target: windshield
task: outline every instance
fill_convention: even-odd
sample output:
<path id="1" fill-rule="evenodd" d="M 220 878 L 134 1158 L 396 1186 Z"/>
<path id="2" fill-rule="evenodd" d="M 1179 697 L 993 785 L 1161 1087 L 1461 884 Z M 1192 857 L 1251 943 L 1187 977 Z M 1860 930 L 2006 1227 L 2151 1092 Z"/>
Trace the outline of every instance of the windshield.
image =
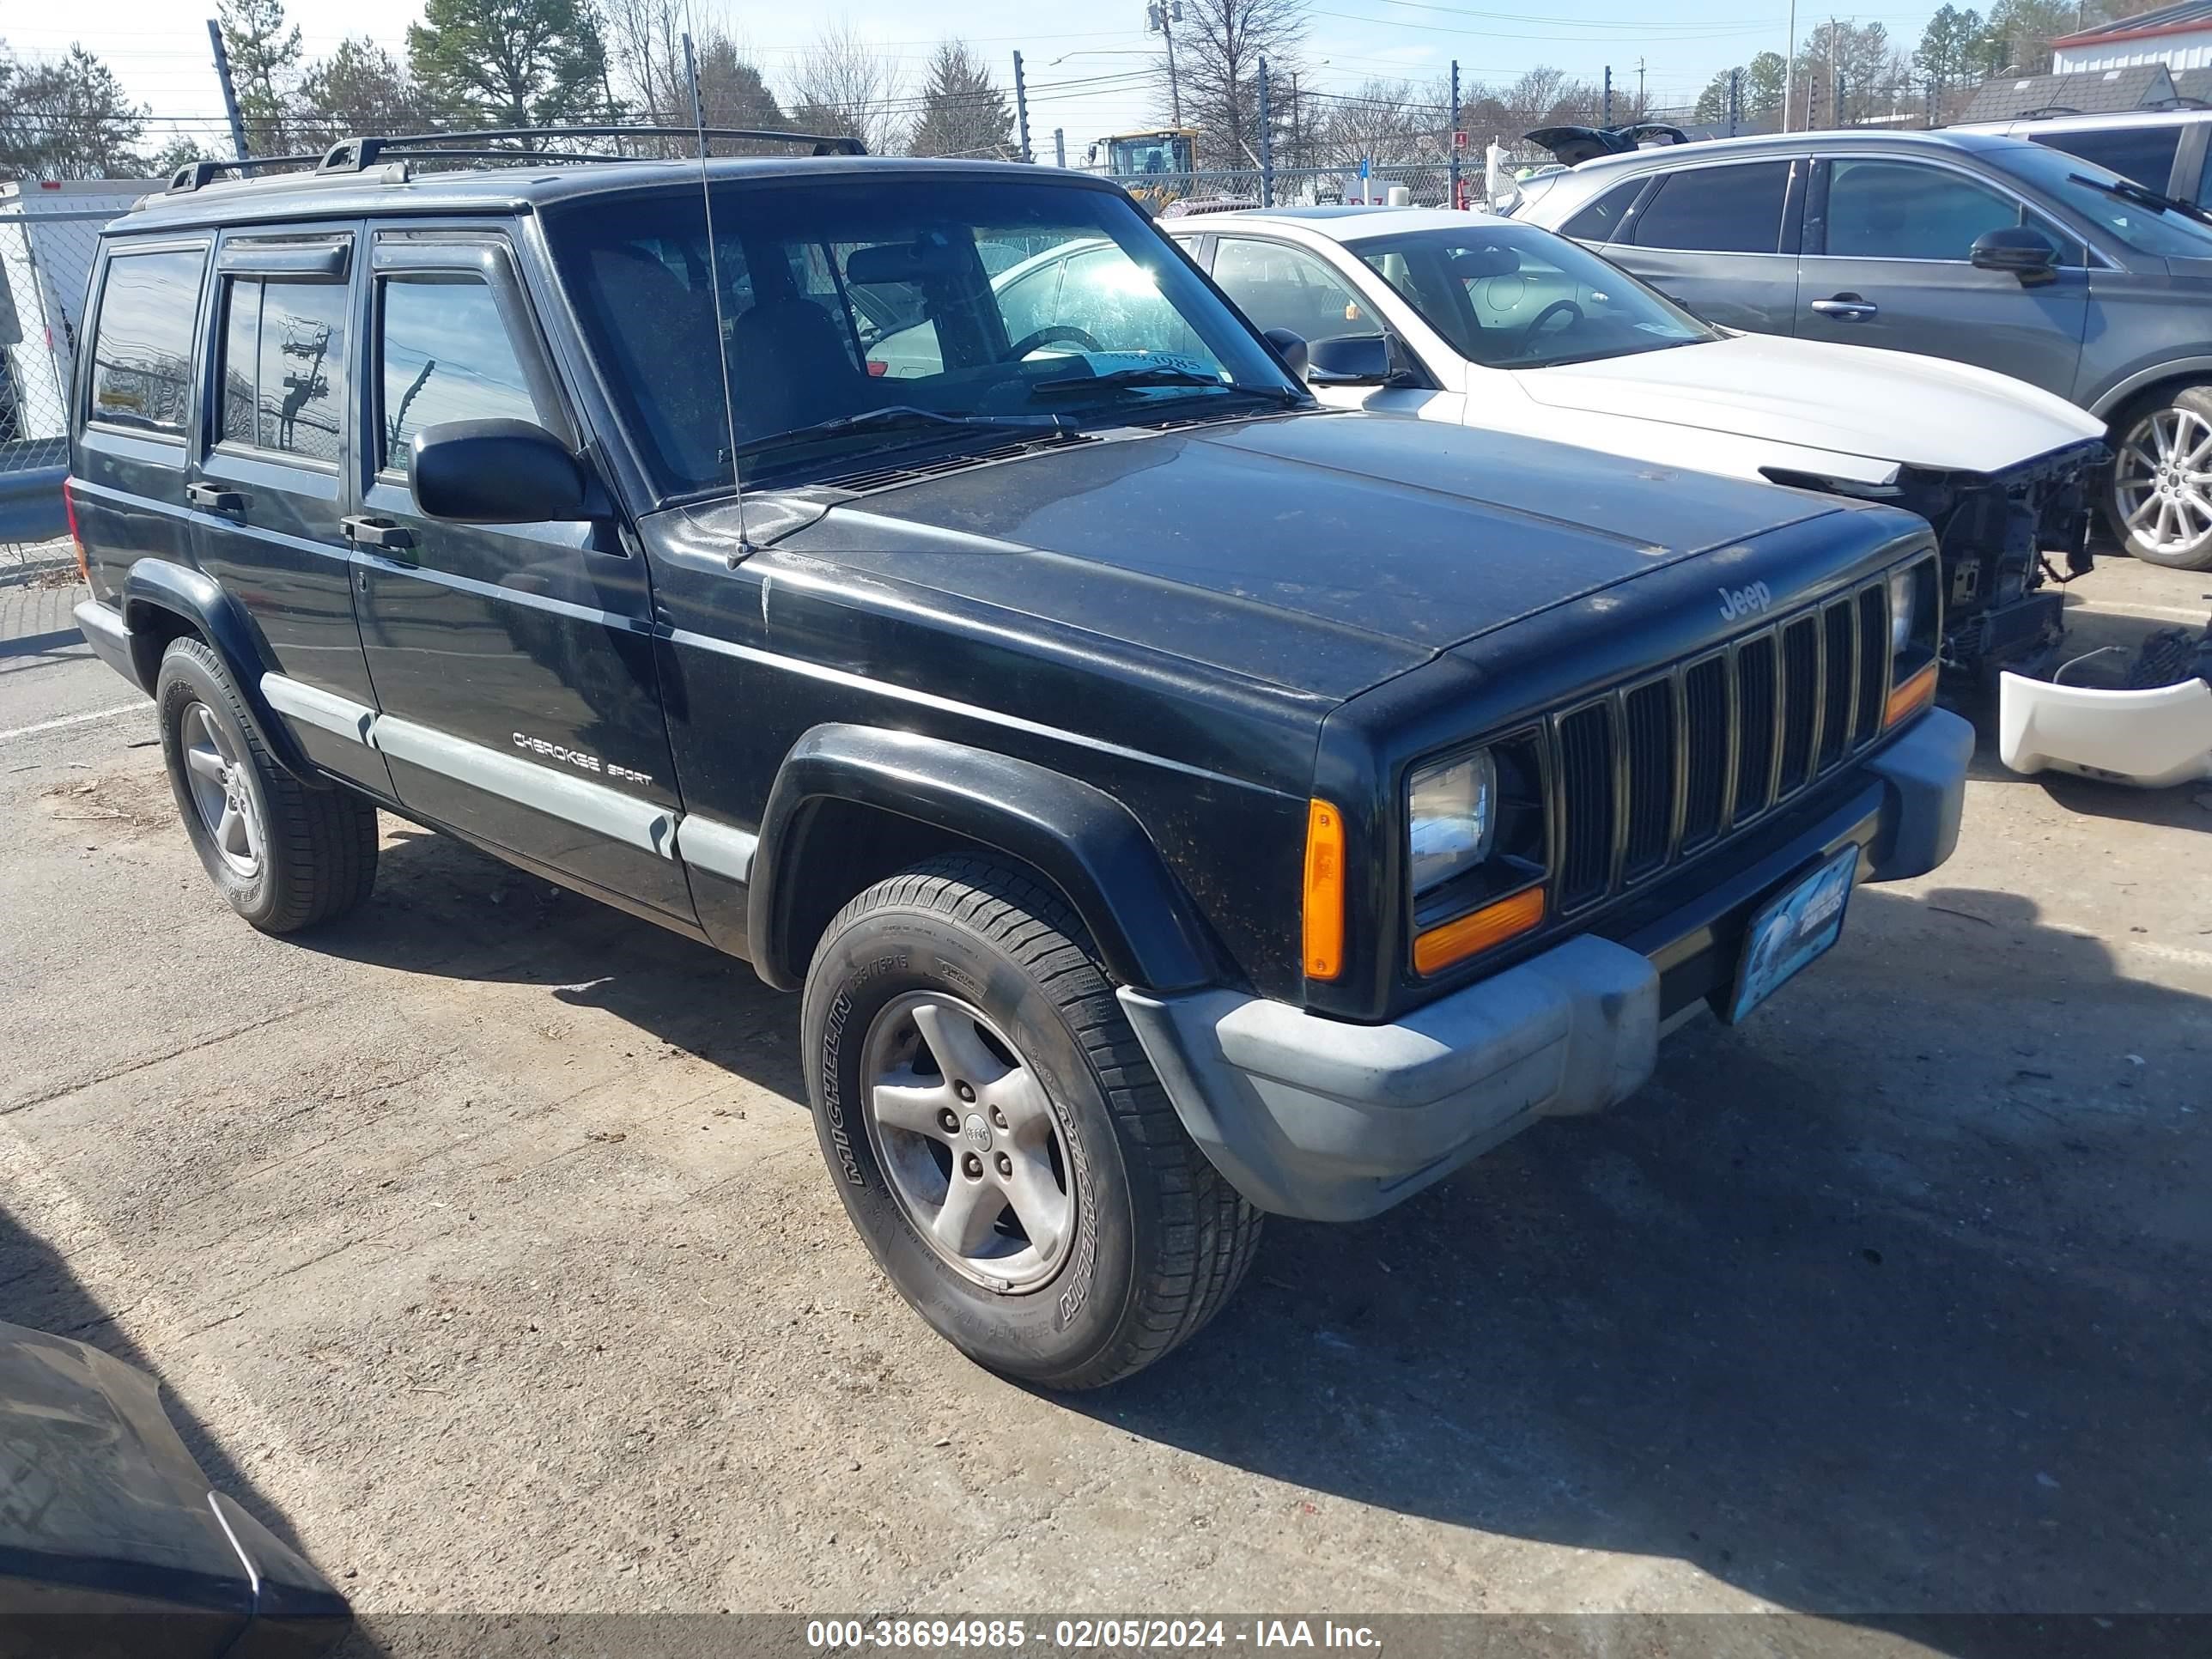
<path id="1" fill-rule="evenodd" d="M 1579 245 L 1533 227 L 1473 221 L 1466 227 L 1358 240 L 1352 249 L 1467 360 L 1489 368 L 1519 369 L 1594 360 L 1711 340 L 1718 337 L 1692 314 Z"/>
<path id="2" fill-rule="evenodd" d="M 1984 153 L 1990 161 L 2062 202 L 2081 219 L 2101 228 L 2130 247 L 2160 257 L 2212 258 L 2212 227 L 2175 209 L 2161 210 L 2111 193 L 2111 188 L 2129 189 L 2128 181 L 2110 170 L 2076 156 L 2025 141 L 1993 147 Z"/>
<path id="3" fill-rule="evenodd" d="M 1304 396 L 1247 326 L 1198 279 L 1121 193 L 1052 183 L 839 177 L 782 184 L 717 184 L 711 259 L 698 187 L 580 202 L 549 216 L 548 238 L 609 387 L 665 498 L 726 490 L 732 468 L 723 368 L 745 481 L 803 482 L 806 471 L 847 466 L 854 452 L 888 445 L 1006 439 L 1008 432 L 1143 422 L 1204 403 L 1232 413 L 1304 404 Z M 713 278 L 721 283 L 719 341 Z"/>

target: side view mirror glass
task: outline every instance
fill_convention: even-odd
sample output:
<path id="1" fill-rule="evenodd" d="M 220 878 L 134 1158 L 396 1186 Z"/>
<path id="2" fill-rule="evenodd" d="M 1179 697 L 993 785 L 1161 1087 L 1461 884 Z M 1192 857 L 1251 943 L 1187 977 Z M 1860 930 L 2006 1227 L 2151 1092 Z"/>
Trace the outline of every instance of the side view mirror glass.
<path id="1" fill-rule="evenodd" d="M 586 471 L 574 456 L 549 432 L 531 422 L 509 419 L 482 419 L 438 423 L 422 428 L 412 439 L 410 483 L 416 507 L 427 516 L 458 523 L 498 524 L 575 520 L 591 517 Z"/>

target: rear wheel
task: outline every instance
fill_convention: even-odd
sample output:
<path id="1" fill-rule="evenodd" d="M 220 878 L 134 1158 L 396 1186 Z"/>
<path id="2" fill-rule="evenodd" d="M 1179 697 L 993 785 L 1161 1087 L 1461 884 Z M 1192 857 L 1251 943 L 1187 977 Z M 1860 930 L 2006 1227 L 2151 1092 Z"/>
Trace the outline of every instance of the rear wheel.
<path id="1" fill-rule="evenodd" d="M 2212 570 L 2212 388 L 2191 386 L 2136 407 L 2117 429 L 2117 451 L 2107 505 L 2112 529 L 2128 552 L 2140 559 L 2172 568 Z"/>
<path id="2" fill-rule="evenodd" d="M 978 856 L 946 856 L 880 883 L 854 900 L 827 929 L 810 970 L 801 1015 L 808 1079 L 823 1153 L 854 1224 L 893 1284 L 933 1328 L 979 1363 L 1011 1376 L 1061 1389 L 1102 1386 L 1152 1363 L 1201 1328 L 1228 1298 L 1250 1263 L 1262 1218 L 1220 1176 L 1181 1127 L 1073 915 L 1027 874 Z"/>
<path id="3" fill-rule="evenodd" d="M 265 933 L 289 933 L 341 915 L 366 898 L 374 881 L 378 836 L 375 809 L 361 797 L 341 788 L 310 788 L 274 763 L 259 741 L 229 674 L 216 654 L 201 641 L 187 637 L 171 642 L 162 659 L 156 689 L 158 716 L 171 784 L 188 836 L 214 884 L 242 918 Z"/>

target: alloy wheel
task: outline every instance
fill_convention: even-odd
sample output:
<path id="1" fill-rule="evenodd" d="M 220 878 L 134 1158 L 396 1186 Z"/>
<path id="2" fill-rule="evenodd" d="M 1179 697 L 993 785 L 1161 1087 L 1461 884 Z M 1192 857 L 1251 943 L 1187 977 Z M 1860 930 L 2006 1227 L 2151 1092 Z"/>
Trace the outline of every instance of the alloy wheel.
<path id="1" fill-rule="evenodd" d="M 2212 423 L 2191 409 L 2171 405 L 2151 412 L 2128 434 L 2115 466 L 2113 489 L 2118 518 L 2127 533 L 2157 554 L 2169 556 L 2190 554 L 2212 538 Z"/>
<path id="2" fill-rule="evenodd" d="M 204 703 L 195 702 L 185 708 L 179 722 L 185 770 L 193 804 L 220 856 L 234 873 L 250 878 L 260 870 L 264 837 L 258 797 L 240 748 Z"/>
<path id="3" fill-rule="evenodd" d="M 872 1023 L 864 1048 L 865 1106 L 891 1192 L 920 1236 L 942 1260 L 968 1278 L 1001 1293 L 1022 1293 L 1040 1288 L 1055 1275 L 1066 1258 L 1075 1224 L 1077 1193 L 1060 1117 L 1041 1079 L 1012 1043 L 976 1007 L 957 997 L 931 990 L 905 994 L 886 1005 Z"/>

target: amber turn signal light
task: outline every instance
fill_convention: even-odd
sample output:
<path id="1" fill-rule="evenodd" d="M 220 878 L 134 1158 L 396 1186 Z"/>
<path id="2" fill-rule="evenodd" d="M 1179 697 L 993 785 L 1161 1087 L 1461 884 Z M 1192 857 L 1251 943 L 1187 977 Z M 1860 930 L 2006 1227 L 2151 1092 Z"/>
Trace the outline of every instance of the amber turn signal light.
<path id="1" fill-rule="evenodd" d="M 1887 702 L 1883 723 L 1885 729 L 1893 726 L 1931 703 L 1936 689 L 1938 671 L 1936 663 L 1931 662 L 1896 685 L 1890 693 Z"/>
<path id="2" fill-rule="evenodd" d="M 1543 920 L 1547 902 L 1541 885 L 1532 887 L 1416 936 L 1413 947 L 1414 966 L 1421 975 L 1431 975 L 1530 930 Z"/>
<path id="3" fill-rule="evenodd" d="M 1346 849 L 1344 823 L 1340 812 L 1328 802 L 1316 799 L 1310 801 L 1304 878 L 1304 969 L 1308 978 L 1325 981 L 1338 978 L 1344 966 Z"/>

